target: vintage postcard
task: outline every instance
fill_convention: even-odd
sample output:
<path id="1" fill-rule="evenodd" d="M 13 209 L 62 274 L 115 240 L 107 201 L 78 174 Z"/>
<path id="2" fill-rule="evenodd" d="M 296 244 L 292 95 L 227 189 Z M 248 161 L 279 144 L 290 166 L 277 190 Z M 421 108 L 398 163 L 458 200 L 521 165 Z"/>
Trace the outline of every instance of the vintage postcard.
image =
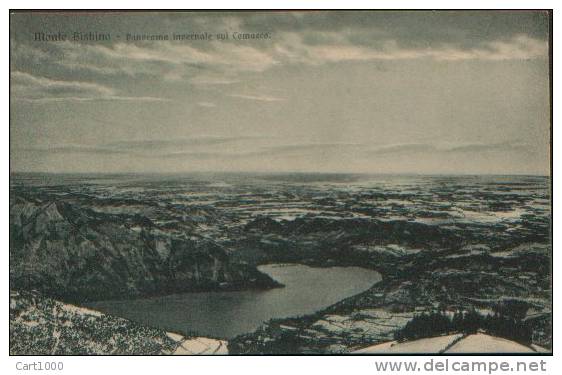
<path id="1" fill-rule="evenodd" d="M 551 10 L 498 11 L 12 11 L 10 15 L 10 45 L 9 350 L 12 355 L 410 354 L 497 353 L 543 354 L 552 352 Z"/>

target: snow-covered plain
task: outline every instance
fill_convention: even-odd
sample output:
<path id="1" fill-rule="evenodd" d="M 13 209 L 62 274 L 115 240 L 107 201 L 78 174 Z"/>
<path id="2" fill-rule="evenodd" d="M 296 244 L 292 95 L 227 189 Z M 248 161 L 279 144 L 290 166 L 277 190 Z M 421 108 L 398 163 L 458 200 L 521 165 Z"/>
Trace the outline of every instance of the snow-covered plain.
<path id="1" fill-rule="evenodd" d="M 398 354 L 433 353 L 540 353 L 549 352 L 545 349 L 536 345 L 528 346 L 523 345 L 517 342 L 479 332 L 471 335 L 455 334 L 448 335 L 403 342 L 392 341 L 374 345 L 354 351 L 353 354 Z"/>

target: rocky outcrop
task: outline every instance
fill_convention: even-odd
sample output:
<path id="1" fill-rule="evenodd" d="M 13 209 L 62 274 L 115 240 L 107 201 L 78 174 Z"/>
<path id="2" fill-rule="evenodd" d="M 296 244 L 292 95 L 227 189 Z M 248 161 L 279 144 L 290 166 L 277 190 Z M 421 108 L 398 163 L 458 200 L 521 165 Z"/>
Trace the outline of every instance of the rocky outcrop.
<path id="1" fill-rule="evenodd" d="M 37 201 L 16 196 L 10 208 L 10 287 L 26 290 L 35 289 L 66 301 L 87 301 L 118 298 L 128 298 L 177 292 L 208 290 L 235 290 L 249 288 L 270 288 L 280 285 L 251 265 L 231 261 L 223 247 L 210 239 L 176 230 L 165 230 L 151 223 L 149 219 L 135 216 L 123 218 L 118 215 L 97 212 L 59 200 Z"/>

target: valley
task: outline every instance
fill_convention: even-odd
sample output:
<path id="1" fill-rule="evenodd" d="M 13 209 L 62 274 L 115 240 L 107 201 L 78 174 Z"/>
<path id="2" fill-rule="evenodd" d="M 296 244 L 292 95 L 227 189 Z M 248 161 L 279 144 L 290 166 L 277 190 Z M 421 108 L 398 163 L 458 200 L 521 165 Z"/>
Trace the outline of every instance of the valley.
<path id="1" fill-rule="evenodd" d="M 318 174 L 85 175 L 14 174 L 10 186 L 10 288 L 19 291 L 35 291 L 67 303 L 90 304 L 105 301 L 161 297 L 181 293 L 238 293 L 249 290 L 266 291 L 283 287 L 283 281 L 259 271 L 261 265 L 286 262 L 311 267 L 354 267 L 379 272 L 383 278 L 314 311 L 267 319 L 256 328 L 228 339 L 228 351 L 237 354 L 280 353 L 346 353 L 393 339 L 393 335 L 417 315 L 437 310 L 448 312 L 476 310 L 482 314 L 507 313 L 529 322 L 534 344 L 551 349 L 552 342 L 550 196 L 548 178 L 532 176 L 419 176 Z"/>

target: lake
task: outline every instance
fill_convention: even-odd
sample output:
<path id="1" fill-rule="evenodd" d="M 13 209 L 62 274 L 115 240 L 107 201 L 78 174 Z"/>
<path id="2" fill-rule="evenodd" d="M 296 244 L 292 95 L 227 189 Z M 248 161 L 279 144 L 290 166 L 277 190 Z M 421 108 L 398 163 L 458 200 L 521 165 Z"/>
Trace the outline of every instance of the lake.
<path id="1" fill-rule="evenodd" d="M 90 303 L 88 307 L 145 324 L 176 332 L 187 334 L 195 332 L 199 335 L 221 338 L 231 338 L 237 335 L 254 331 L 264 322 L 273 318 L 282 318 L 313 313 L 346 298 L 364 291 L 382 279 L 378 272 L 357 267 L 340 267 L 318 268 L 295 264 L 273 264 L 257 267 L 263 272 L 285 285 L 285 287 L 268 290 L 253 290 L 230 292 L 208 292 L 176 294 L 167 296 L 128 300 L 106 301 Z"/>

